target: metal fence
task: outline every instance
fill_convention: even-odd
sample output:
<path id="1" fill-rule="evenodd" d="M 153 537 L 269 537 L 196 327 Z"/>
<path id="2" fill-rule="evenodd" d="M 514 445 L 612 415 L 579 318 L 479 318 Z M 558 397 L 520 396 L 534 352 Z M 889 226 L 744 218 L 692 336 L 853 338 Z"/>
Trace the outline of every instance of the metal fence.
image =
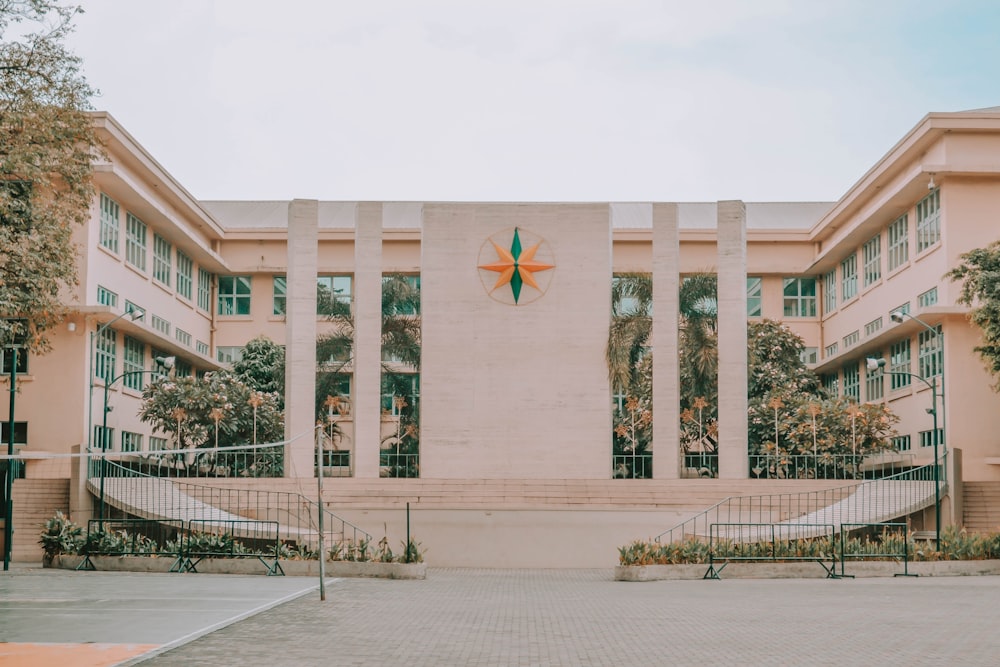
<path id="1" fill-rule="evenodd" d="M 382 450 L 380 453 L 380 477 L 387 478 L 415 478 L 419 477 L 419 454 L 411 453 L 397 453 L 391 450 Z"/>
<path id="2" fill-rule="evenodd" d="M 189 530 L 184 539 L 182 557 L 176 568 L 178 572 L 197 572 L 197 565 L 205 558 L 255 558 L 265 565 L 268 575 L 283 575 L 284 572 L 279 563 L 280 527 L 277 521 L 231 520 L 211 520 L 192 520 L 188 522 Z"/>
<path id="3" fill-rule="evenodd" d="M 831 489 L 791 493 L 777 493 L 729 497 L 655 537 L 656 542 L 674 542 L 692 539 L 709 540 L 712 524 L 790 524 L 804 526 L 811 524 L 879 523 L 908 515 L 934 504 L 935 486 L 941 495 L 947 490 L 947 482 L 944 475 L 946 455 L 939 462 L 937 479 L 935 479 L 935 466 L 931 464 L 879 479 L 868 480 Z"/>
<path id="4" fill-rule="evenodd" d="M 836 576 L 835 526 L 831 524 L 797 524 L 793 526 L 769 523 L 712 523 L 709 528 L 709 567 L 703 579 L 719 579 L 722 571 L 728 563 L 735 561 L 748 561 L 791 562 L 802 561 L 815 562 L 821 565 L 830 579 Z M 810 540 L 799 540 L 800 531 L 807 528 L 812 535 Z M 746 548 L 761 543 L 769 544 L 769 549 Z M 716 566 L 716 561 L 722 562 L 721 566 Z"/>
<path id="5" fill-rule="evenodd" d="M 612 465 L 613 465 L 612 477 L 616 479 L 641 479 L 652 478 L 653 474 L 653 461 L 652 452 L 640 452 L 642 453 L 619 454 L 613 455 Z"/>
<path id="6" fill-rule="evenodd" d="M 245 488 L 221 488 L 210 485 L 209 480 L 197 483 L 183 479 L 150 476 L 113 461 L 91 460 L 88 484 L 90 491 L 103 500 L 104 520 L 112 518 L 112 512 L 125 516 L 162 521 L 224 522 L 250 520 L 277 523 L 279 539 L 293 549 L 318 549 L 319 506 L 314 499 L 296 493 Z M 330 545 L 340 542 L 350 544 L 372 539 L 370 534 L 324 508 L 324 540 Z"/>

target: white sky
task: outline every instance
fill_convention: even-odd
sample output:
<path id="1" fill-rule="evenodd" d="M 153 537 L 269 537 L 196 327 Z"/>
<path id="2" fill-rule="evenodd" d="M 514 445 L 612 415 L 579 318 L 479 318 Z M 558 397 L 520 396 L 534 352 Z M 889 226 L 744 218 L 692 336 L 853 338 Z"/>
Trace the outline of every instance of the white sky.
<path id="1" fill-rule="evenodd" d="M 1000 4 L 989 0 L 478 0 L 129 0 L 80 0 L 86 9 L 70 45 L 84 59 L 86 77 L 102 92 L 93 105 L 112 114 L 181 183 L 199 199 L 457 200 L 538 201 L 788 201 L 835 200 L 929 111 L 951 111 L 1000 105 Z"/>

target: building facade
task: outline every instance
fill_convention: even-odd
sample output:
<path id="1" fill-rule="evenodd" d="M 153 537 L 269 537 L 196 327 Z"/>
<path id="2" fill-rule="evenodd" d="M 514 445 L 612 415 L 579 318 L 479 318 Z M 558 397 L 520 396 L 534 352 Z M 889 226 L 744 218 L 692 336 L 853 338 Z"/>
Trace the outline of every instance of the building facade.
<path id="1" fill-rule="evenodd" d="M 929 462 L 933 433 L 928 408 L 938 409 L 941 443 L 963 450 L 963 478 L 1000 481 L 1000 401 L 974 348 L 980 339 L 957 300 L 960 286 L 943 277 L 963 253 L 1000 238 L 1000 109 L 927 115 L 835 203 L 447 203 L 443 202 L 197 201 L 107 113 L 94 114 L 110 158 L 95 169 L 97 193 L 88 225 L 77 230 L 79 284 L 64 295 L 71 314 L 53 336 L 53 351 L 20 362 L 15 434 L 26 452 L 60 455 L 108 442 L 111 450 L 140 452 L 170 448 L 167 436 L 152 431 L 136 416 L 142 390 L 158 356 L 175 356 L 179 375 L 215 370 L 234 361 L 247 341 L 262 334 L 286 347 L 286 476 L 312 477 L 316 335 L 329 330 L 323 299 L 350 303 L 357 338 L 344 391 L 351 409 L 341 422 L 353 477 L 379 478 L 380 454 L 394 411 L 393 397 L 382 390 L 380 334 L 382 282 L 386 274 L 403 274 L 421 285 L 422 361 L 408 397 L 420 410 L 419 475 L 431 479 L 606 479 L 612 476 L 612 393 L 605 359 L 613 275 L 626 272 L 650 272 L 654 284 L 653 349 L 677 349 L 678 287 L 686 273 L 715 272 L 719 280 L 719 476 L 734 479 L 747 478 L 746 322 L 761 317 L 780 320 L 806 340 L 808 359 L 830 390 L 860 401 L 888 402 L 901 419 L 895 448 Z M 654 468 L 657 478 L 682 476 L 676 354 L 654 355 Z M 74 459 L 54 457 L 28 461 L 27 477 L 70 478 Z M 887 369 L 923 377 L 941 389 L 936 402 L 927 384 L 902 375 L 868 373 L 866 358 L 885 358 Z"/>

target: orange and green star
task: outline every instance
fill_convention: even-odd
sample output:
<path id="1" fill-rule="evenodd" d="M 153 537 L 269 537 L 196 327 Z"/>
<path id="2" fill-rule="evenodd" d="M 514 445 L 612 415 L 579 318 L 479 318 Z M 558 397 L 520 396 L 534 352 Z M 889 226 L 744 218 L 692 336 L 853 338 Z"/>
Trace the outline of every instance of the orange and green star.
<path id="1" fill-rule="evenodd" d="M 540 290 L 533 273 L 553 269 L 554 265 L 536 261 L 534 257 L 541 243 L 522 250 L 518 229 L 515 228 L 512 244 L 509 251 L 491 240 L 499 261 L 491 263 L 480 265 L 480 269 L 496 272 L 500 274 L 491 292 L 504 285 L 510 284 L 515 304 L 519 301 L 522 286 L 526 284 Z"/>

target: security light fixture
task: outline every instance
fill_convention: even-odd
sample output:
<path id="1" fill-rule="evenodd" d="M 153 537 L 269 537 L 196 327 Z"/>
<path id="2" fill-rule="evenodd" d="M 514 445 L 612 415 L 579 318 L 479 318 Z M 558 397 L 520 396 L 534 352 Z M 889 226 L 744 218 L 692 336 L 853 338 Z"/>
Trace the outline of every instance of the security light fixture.
<path id="1" fill-rule="evenodd" d="M 900 311 L 894 311 L 890 313 L 890 317 L 891 321 L 898 323 L 902 323 L 904 318 L 904 314 Z"/>

